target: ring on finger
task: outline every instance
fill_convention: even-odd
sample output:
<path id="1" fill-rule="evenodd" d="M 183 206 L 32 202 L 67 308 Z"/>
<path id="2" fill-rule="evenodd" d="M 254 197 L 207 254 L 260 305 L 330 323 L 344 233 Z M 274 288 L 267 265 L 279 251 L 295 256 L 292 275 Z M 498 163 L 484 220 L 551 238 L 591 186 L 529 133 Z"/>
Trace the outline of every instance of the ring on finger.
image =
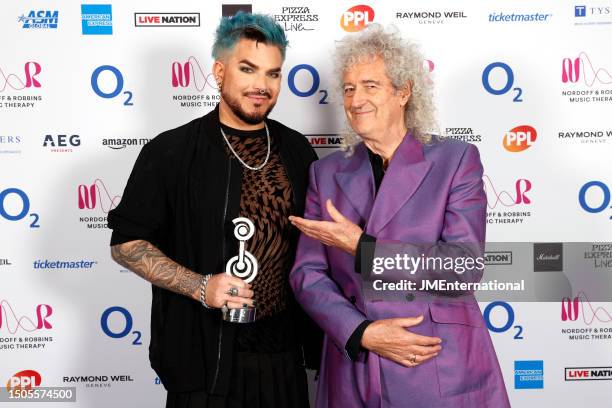
<path id="1" fill-rule="evenodd" d="M 417 356 L 416 354 L 412 354 L 409 360 L 412 364 L 417 364 Z"/>
<path id="2" fill-rule="evenodd" d="M 227 294 L 234 297 L 237 296 L 238 296 L 239 291 L 237 287 L 233 287 L 233 286 L 228 290 Z"/>

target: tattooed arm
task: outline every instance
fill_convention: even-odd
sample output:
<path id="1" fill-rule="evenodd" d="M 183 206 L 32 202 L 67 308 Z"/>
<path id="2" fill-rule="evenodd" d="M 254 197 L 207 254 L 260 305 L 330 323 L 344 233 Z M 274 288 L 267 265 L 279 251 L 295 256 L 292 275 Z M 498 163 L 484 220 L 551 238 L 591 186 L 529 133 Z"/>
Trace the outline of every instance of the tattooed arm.
<path id="1" fill-rule="evenodd" d="M 111 246 L 111 256 L 118 263 L 153 284 L 160 287 L 199 301 L 202 276 L 178 264 L 166 256 L 156 247 L 147 241 L 141 240 L 136 240 Z M 226 274 L 215 274 L 209 280 L 206 291 L 207 304 L 213 307 L 220 307 L 227 302 L 228 307 L 233 308 L 242 307 L 244 303 L 252 305 L 253 290 L 240 279 Z M 228 289 L 233 286 L 239 288 L 239 295 L 234 297 L 227 295 Z"/>

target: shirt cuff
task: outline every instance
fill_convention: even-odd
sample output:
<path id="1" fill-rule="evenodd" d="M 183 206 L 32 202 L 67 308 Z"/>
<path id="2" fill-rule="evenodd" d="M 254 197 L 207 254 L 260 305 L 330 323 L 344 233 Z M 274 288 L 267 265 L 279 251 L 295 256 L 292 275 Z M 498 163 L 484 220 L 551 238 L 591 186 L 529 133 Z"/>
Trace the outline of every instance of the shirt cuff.
<path id="1" fill-rule="evenodd" d="M 376 242 L 376 238 L 370 235 L 363 232 L 360 237 L 356 250 L 355 261 L 354 268 L 356 273 L 361 274 L 362 272 L 362 266 L 366 266 L 366 271 L 370 271 L 373 263 L 374 253 L 374 245 Z"/>
<path id="2" fill-rule="evenodd" d="M 357 327 L 353 333 L 349 338 L 345 347 L 346 352 L 348 356 L 352 361 L 356 361 L 358 357 L 359 353 L 363 348 L 361 346 L 361 342 L 364 332 L 369 325 L 373 322 L 369 320 L 365 320 Z"/>

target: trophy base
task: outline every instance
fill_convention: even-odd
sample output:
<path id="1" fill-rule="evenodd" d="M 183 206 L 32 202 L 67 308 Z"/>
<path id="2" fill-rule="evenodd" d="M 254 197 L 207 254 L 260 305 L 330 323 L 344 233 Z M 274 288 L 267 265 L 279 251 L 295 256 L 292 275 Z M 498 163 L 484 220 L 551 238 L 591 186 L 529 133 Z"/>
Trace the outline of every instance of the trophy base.
<path id="1" fill-rule="evenodd" d="M 233 309 L 225 308 L 222 312 L 223 316 L 223 320 L 234 323 L 250 323 L 255 321 L 256 311 L 256 307 L 246 307 L 242 308 L 237 308 Z"/>

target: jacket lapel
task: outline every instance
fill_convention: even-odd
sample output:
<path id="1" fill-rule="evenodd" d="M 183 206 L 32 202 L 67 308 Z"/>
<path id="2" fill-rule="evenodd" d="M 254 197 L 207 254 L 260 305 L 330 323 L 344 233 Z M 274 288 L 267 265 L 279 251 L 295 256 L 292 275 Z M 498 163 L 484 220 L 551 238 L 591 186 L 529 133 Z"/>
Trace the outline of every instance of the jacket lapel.
<path id="1" fill-rule="evenodd" d="M 413 195 L 419 187 L 432 166 L 431 162 L 425 161 L 422 145 L 412 135 L 410 130 L 399 145 L 390 162 L 373 205 L 372 211 L 369 218 L 367 231 L 375 236 L 381 231 Z"/>
<path id="2" fill-rule="evenodd" d="M 336 182 L 355 210 L 359 214 L 363 220 L 367 220 L 371 211 L 374 197 L 374 183 L 373 176 L 366 148 L 364 144 L 360 143 L 355 148 L 353 155 L 347 159 L 347 165 L 340 171 L 335 173 L 334 176 Z"/>

